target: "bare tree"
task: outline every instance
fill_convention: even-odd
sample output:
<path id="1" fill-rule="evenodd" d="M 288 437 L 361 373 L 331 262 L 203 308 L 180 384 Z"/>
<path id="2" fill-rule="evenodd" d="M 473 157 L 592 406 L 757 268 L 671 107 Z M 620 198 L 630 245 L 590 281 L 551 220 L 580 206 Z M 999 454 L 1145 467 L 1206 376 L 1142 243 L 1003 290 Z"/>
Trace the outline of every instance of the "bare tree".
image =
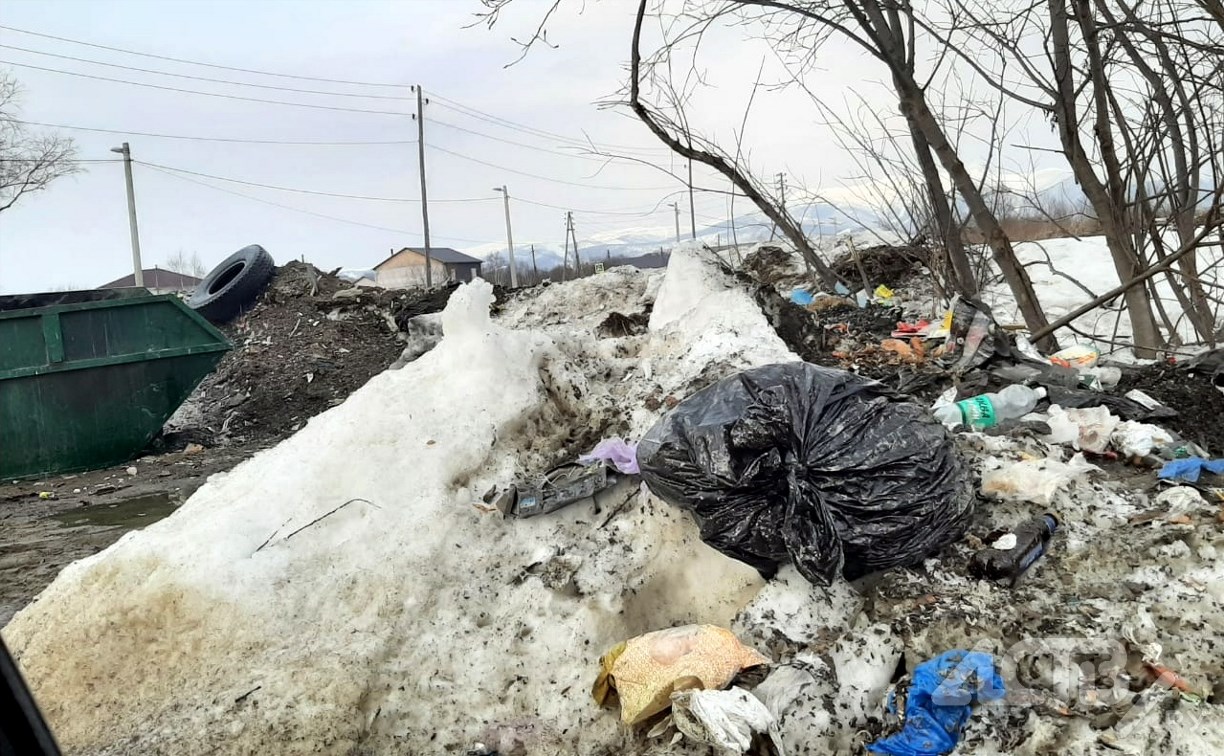
<path id="1" fill-rule="evenodd" d="M 198 278 L 203 278 L 207 271 L 198 253 L 194 251 L 188 255 L 181 248 L 167 259 L 165 265 L 167 270 Z"/>
<path id="2" fill-rule="evenodd" d="M 10 209 L 22 196 L 45 189 L 55 179 L 78 172 L 80 168 L 74 161 L 76 152 L 73 140 L 55 134 L 31 132 L 27 126 L 18 119 L 21 88 L 16 79 L 6 72 L 0 70 L 0 212 Z"/>

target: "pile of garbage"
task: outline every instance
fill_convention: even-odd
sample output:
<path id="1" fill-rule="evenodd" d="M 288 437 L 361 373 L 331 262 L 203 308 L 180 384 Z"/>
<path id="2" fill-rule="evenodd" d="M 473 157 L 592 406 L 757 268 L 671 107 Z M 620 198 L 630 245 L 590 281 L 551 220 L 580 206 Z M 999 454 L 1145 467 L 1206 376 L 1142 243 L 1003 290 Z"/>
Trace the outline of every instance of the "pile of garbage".
<path id="1" fill-rule="evenodd" d="M 987 309 L 963 302 L 933 326 L 890 317 L 888 332 L 848 328 L 855 340 L 895 338 L 923 351 L 924 360 L 895 368 L 929 379 L 920 398 L 840 368 L 803 362 L 778 324 L 778 311 L 822 324 L 822 314 L 782 297 L 785 310 L 713 255 L 691 246 L 673 253 L 667 272 L 620 269 L 515 296 L 491 315 L 496 295 L 483 281 L 457 288 L 441 314 L 415 313 L 407 330 L 427 336 L 422 316 L 434 319 L 442 335 L 398 368 L 381 372 L 281 443 L 204 486 L 171 516 L 70 567 L 4 630 L 62 744 L 79 753 L 336 751 L 370 753 L 558 754 L 859 753 L 1224 753 L 1224 531 L 1215 448 L 1168 429 L 1173 410 L 1079 352 L 1044 356 L 998 328 Z"/>
<path id="2" fill-rule="evenodd" d="M 407 325 L 414 317 L 440 311 L 458 284 L 426 292 L 391 291 L 373 287 L 356 287 L 330 273 L 321 272 L 309 264 L 295 261 L 277 269 L 273 279 L 248 312 L 221 327 L 235 345 L 166 426 L 166 432 L 182 440 L 206 445 L 277 442 L 297 431 L 312 417 L 340 403 L 371 378 L 387 369 L 402 353 L 408 338 Z"/>

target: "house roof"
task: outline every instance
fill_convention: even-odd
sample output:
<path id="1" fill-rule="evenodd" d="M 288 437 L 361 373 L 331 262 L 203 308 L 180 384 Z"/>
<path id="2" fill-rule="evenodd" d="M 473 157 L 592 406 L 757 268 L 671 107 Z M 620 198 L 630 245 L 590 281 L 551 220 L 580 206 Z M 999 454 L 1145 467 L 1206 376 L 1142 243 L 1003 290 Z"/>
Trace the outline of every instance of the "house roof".
<path id="1" fill-rule="evenodd" d="M 192 276 L 158 268 L 142 270 L 145 288 L 164 289 L 170 288 L 187 289 L 193 289 L 203 280 Z M 135 275 L 133 273 L 97 287 L 98 289 L 135 287 Z"/>
<path id="2" fill-rule="evenodd" d="M 450 248 L 430 246 L 430 259 L 446 264 L 479 264 L 483 261 Z M 373 268 L 377 270 L 388 262 L 404 252 L 409 251 L 419 254 L 424 255 L 425 251 L 424 247 L 406 247 L 394 253 Z"/>

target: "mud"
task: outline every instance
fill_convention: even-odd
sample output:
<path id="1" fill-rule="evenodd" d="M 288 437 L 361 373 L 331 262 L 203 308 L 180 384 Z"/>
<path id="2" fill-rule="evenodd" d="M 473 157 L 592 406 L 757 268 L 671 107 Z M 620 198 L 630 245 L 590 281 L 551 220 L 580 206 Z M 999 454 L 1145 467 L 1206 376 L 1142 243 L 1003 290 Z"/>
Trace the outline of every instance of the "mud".
<path id="1" fill-rule="evenodd" d="M 169 515 L 213 474 L 228 470 L 260 449 L 254 447 L 205 449 L 143 457 L 117 467 L 72 475 L 51 476 L 41 479 L 0 484 L 0 621 L 3 627 L 14 613 L 31 601 L 68 564 L 101 551 L 131 530 L 140 529 Z M 135 475 L 129 474 L 129 467 L 137 469 Z"/>

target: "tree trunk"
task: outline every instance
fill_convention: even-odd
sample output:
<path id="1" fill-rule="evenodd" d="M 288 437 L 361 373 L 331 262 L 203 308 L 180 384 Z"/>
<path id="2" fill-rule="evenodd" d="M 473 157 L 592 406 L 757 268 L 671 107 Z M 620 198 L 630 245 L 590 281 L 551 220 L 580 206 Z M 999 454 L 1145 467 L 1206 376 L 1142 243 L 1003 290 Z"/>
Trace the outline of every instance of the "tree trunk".
<path id="1" fill-rule="evenodd" d="M 1066 0 L 1047 0 L 1051 25 L 1050 34 L 1057 97 L 1053 112 L 1061 142 L 1073 173 L 1097 215 L 1120 282 L 1130 281 L 1144 271 L 1129 239 L 1120 166 L 1112 141 L 1112 129 L 1108 118 L 1103 65 L 1091 25 L 1085 28 L 1089 75 L 1094 79 L 1095 111 L 1095 131 L 1109 183 L 1108 188 L 1096 175 L 1094 162 L 1089 158 L 1080 140 L 1075 83 L 1072 79 L 1071 51 Z M 1137 357 L 1157 358 L 1161 338 L 1146 287 L 1132 287 L 1124 294 Z"/>
<path id="2" fill-rule="evenodd" d="M 955 223 L 938 168 L 931 155 L 929 143 L 915 124 L 909 121 L 909 132 L 925 182 L 938 227 L 952 269 L 952 278 L 957 290 L 962 296 L 976 298 L 979 293 L 978 283 L 974 274 L 964 246 L 959 227 Z"/>

